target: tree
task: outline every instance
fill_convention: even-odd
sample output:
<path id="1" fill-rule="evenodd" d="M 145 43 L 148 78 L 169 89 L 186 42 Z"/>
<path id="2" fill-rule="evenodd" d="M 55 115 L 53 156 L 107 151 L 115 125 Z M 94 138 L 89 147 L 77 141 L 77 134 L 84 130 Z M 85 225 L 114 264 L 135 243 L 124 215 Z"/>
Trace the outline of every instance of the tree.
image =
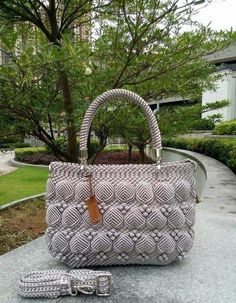
<path id="1" fill-rule="evenodd" d="M 36 0 L 15 0 L 11 1 L 1 0 L 0 5 L 0 19 L 4 26 L 2 27 L 3 47 L 9 54 L 9 65 L 2 67 L 0 71 L 0 102 L 5 115 L 15 117 L 25 130 L 48 144 L 61 160 L 77 161 L 76 136 L 84 111 L 93 99 L 103 91 L 113 88 L 127 88 L 138 93 L 148 101 L 165 96 L 179 95 L 197 99 L 203 90 L 214 87 L 214 83 L 220 76 L 212 73 L 214 67 L 209 65 L 204 56 L 229 45 L 235 38 L 234 32 L 216 32 L 191 20 L 195 1 L 165 0 L 158 1 L 150 0 L 95 1 L 81 0 L 50 0 L 46 1 Z M 64 119 L 68 136 L 68 153 L 64 152 L 55 142 L 52 129 L 59 119 Z M 73 28 L 85 23 L 92 33 L 89 40 L 76 39 Z M 108 134 L 101 114 L 100 120 L 95 121 L 97 132 L 102 134 L 102 141 Z M 16 54 L 15 50 L 21 35 L 20 44 L 21 51 Z M 187 32 L 186 25 L 192 26 L 192 30 Z M 32 39 L 32 24 L 35 32 Z M 105 144 L 100 144 L 101 150 Z"/>
<path id="2" fill-rule="evenodd" d="M 93 5 L 92 1 L 79 1 L 69 0 L 57 1 L 53 0 L 45 1 L 36 0 L 30 1 L 15 0 L 11 1 L 3 0 L 0 3 L 0 17 L 4 22 L 13 24 L 20 23 L 28 23 L 32 25 L 44 35 L 45 42 L 52 44 L 49 46 L 59 52 L 63 49 L 63 35 L 71 31 L 76 24 L 77 27 L 86 22 L 88 22 L 90 12 L 98 10 L 104 6 L 101 0 L 98 5 Z M 68 74 L 62 61 L 58 61 L 57 66 L 56 65 L 59 83 L 63 98 L 63 108 L 65 112 L 65 118 L 67 127 L 68 139 L 68 148 L 69 154 L 64 156 L 75 163 L 77 159 L 76 130 L 74 111 L 74 107 Z M 108 1 L 105 5 L 110 5 Z M 73 37 L 71 32 L 69 37 Z M 44 133 L 45 137 L 48 137 L 46 133 Z"/>
<path id="3" fill-rule="evenodd" d="M 216 102 L 203 105 L 200 103 L 193 103 L 192 105 L 178 106 L 168 106 L 164 107 L 157 113 L 157 117 L 160 129 L 163 137 L 167 138 L 169 137 L 173 137 L 190 132 L 196 128 L 196 126 L 200 124 L 202 120 L 201 116 L 203 112 L 208 112 L 209 114 L 208 118 L 212 125 L 214 126 L 215 123 L 221 121 L 222 116 L 219 114 L 215 114 L 211 115 L 211 111 L 222 108 L 229 105 L 229 101 L 227 100 L 216 101 Z"/>
<path id="4" fill-rule="evenodd" d="M 140 163 L 145 163 L 146 160 L 145 155 L 145 147 L 151 143 L 150 130 L 146 118 L 142 112 L 138 107 L 123 103 L 117 106 L 116 110 L 119 106 L 119 111 L 112 115 L 112 119 L 110 119 L 109 127 L 109 136 L 122 137 L 129 146 L 135 146 L 139 151 Z M 226 100 L 222 100 L 214 103 L 210 103 L 203 106 L 199 103 L 190 104 L 183 106 L 178 105 L 173 107 L 173 105 L 164 107 L 158 112 L 156 114 L 161 134 L 163 138 L 174 137 L 191 131 L 195 129 L 196 125 L 202 121 L 201 116 L 202 112 L 207 112 L 210 114 L 211 111 L 217 109 L 227 106 L 230 103 Z M 220 121 L 221 117 L 218 113 L 208 117 L 213 124 Z"/>

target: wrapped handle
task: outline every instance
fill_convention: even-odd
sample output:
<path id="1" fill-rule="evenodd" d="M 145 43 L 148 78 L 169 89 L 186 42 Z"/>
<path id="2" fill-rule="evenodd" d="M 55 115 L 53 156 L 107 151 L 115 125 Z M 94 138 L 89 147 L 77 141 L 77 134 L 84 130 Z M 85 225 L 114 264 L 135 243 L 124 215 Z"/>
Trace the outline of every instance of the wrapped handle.
<path id="1" fill-rule="evenodd" d="M 162 149 L 161 141 L 161 137 L 157 121 L 154 114 L 145 100 L 138 95 L 130 91 L 123 89 L 113 89 L 104 93 L 96 98 L 91 104 L 85 114 L 84 118 L 82 122 L 80 133 L 80 140 L 81 162 L 86 164 L 87 156 L 87 146 L 89 130 L 91 126 L 94 117 L 98 109 L 104 104 L 109 101 L 116 99 L 121 98 L 125 99 L 134 103 L 142 108 L 145 114 L 148 121 L 149 127 L 151 133 L 152 143 L 153 148 L 156 150 L 156 158 L 161 161 L 161 147 Z"/>

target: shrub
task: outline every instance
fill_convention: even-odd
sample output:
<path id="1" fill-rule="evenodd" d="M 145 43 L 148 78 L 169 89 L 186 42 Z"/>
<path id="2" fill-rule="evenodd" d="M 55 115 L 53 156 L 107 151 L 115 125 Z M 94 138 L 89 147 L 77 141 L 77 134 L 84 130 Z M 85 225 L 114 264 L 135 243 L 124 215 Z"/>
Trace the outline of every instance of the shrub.
<path id="1" fill-rule="evenodd" d="M 88 148 L 88 157 L 91 158 L 95 153 L 98 149 L 99 148 L 99 144 L 98 141 L 92 140 L 91 140 L 89 145 Z M 79 151 L 79 147 L 78 145 L 78 149 Z M 78 144 L 79 146 L 79 141 Z"/>
<path id="2" fill-rule="evenodd" d="M 43 154 L 47 154 L 48 152 L 46 148 L 44 147 L 32 147 L 28 148 L 17 148 L 13 151 L 15 151 L 15 159 L 19 161 L 24 161 L 24 158 L 31 156 L 33 156 L 38 153 Z"/>
<path id="3" fill-rule="evenodd" d="M 0 143 L 0 148 L 18 148 L 29 147 L 31 146 L 27 143 L 21 142 L 12 143 L 10 142 L 8 143 Z"/>
<path id="4" fill-rule="evenodd" d="M 214 130 L 213 133 L 219 135 L 236 135 L 236 120 L 232 120 L 230 121 L 224 122 L 217 125 Z"/>
<path id="5" fill-rule="evenodd" d="M 58 145 L 63 152 L 66 153 L 68 152 L 68 148 L 67 141 L 62 138 L 60 138 L 55 140 L 56 145 Z M 88 149 L 88 154 L 89 158 L 97 151 L 98 147 L 99 146 L 97 141 L 91 140 Z M 46 146 L 47 153 L 52 154 L 54 154 L 53 153 L 52 149 L 48 146 Z M 79 154 L 79 142 L 77 139 L 77 150 Z"/>
<path id="6" fill-rule="evenodd" d="M 55 140 L 54 143 L 56 145 L 64 152 L 66 153 L 68 150 L 67 142 L 66 140 L 62 138 L 59 138 Z M 48 154 L 53 154 L 53 153 L 52 149 L 48 146 L 45 146 L 46 150 Z"/>
<path id="7" fill-rule="evenodd" d="M 11 146 L 9 147 L 14 148 L 23 148 L 30 147 L 30 145 L 31 144 L 22 142 L 19 142 L 11 144 Z"/>
<path id="8" fill-rule="evenodd" d="M 52 161 L 58 161 L 57 157 L 54 155 L 50 147 L 46 146 L 44 147 L 40 147 L 20 148 L 16 148 L 15 151 L 15 158 L 16 160 L 28 163 L 35 164 L 40 164 L 47 165 Z M 98 148 L 98 142 L 96 141 L 91 141 L 89 145 L 88 152 L 89 157 L 91 157 L 95 152 Z M 67 142 L 66 142 L 62 139 L 58 139 L 57 142 L 61 149 L 65 152 L 67 152 Z M 77 147 L 79 151 L 79 142 L 77 142 Z"/>
<path id="9" fill-rule="evenodd" d="M 106 146 L 104 150 L 102 151 L 106 153 L 113 152 L 117 152 L 128 151 L 128 147 L 127 145 L 121 146 L 114 146 L 116 145 L 112 146 L 113 145 L 109 146 Z M 133 148 L 134 150 L 134 147 Z"/>
<path id="10" fill-rule="evenodd" d="M 193 128 L 195 130 L 213 130 L 215 128 L 215 124 L 214 123 L 212 120 L 212 119 L 207 118 L 203 118 L 200 120 L 195 122 Z"/>
<path id="11" fill-rule="evenodd" d="M 214 158 L 220 161 L 225 164 L 230 168 L 236 173 L 236 140 L 211 139 L 195 139 L 177 138 L 172 139 L 163 139 L 163 146 L 189 150 L 201 153 Z"/>
<path id="12" fill-rule="evenodd" d="M 33 164 L 48 165 L 53 161 L 58 161 L 57 157 L 54 156 L 54 155 L 42 153 L 41 152 L 37 152 L 33 154 L 34 155 L 24 157 L 22 160 L 25 163 Z"/>
<path id="13" fill-rule="evenodd" d="M 128 164 L 128 152 L 126 151 L 114 151 L 110 152 L 102 152 L 98 157 L 95 162 L 95 164 Z M 133 152 L 131 156 L 131 160 L 130 163 L 135 164 L 140 164 L 139 152 Z M 153 163 L 153 160 L 147 157 L 146 158 L 146 163 Z"/>
<path id="14" fill-rule="evenodd" d="M 236 146 L 234 146 L 232 150 L 229 152 L 229 156 L 230 156 L 226 163 L 228 167 L 230 167 L 235 173 L 236 171 Z"/>

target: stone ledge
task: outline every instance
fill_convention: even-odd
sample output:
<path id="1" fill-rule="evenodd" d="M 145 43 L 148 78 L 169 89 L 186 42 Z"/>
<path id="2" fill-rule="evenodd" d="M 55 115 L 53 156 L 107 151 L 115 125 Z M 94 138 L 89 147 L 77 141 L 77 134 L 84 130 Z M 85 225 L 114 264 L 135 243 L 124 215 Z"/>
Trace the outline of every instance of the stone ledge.
<path id="1" fill-rule="evenodd" d="M 22 204 L 35 200 L 41 198 L 45 196 L 45 193 L 41 193 L 36 195 L 35 195 L 24 198 L 10 202 L 3 205 L 0 205 L 0 212 L 16 206 Z"/>
<path id="2" fill-rule="evenodd" d="M 15 167 L 25 167 L 23 166 L 37 167 L 48 168 L 48 165 L 41 165 L 31 164 L 20 162 L 14 159 L 9 159 L 11 160 L 8 160 L 7 164 Z"/>
<path id="3" fill-rule="evenodd" d="M 236 245 L 234 240 L 236 236 L 236 176 L 223 164 L 211 158 L 195 153 L 185 152 L 197 158 L 206 167 L 208 178 L 202 197 L 203 202 L 197 206 L 196 238 L 194 246 L 187 259 L 182 262 L 178 262 L 165 266 L 112 266 L 106 269 L 112 271 L 114 278 L 114 289 L 111 296 L 103 299 L 92 296 L 65 297 L 54 300 L 26 300 L 30 302 L 45 302 L 49 303 L 56 302 L 74 303 L 91 302 L 101 303 L 105 302 L 124 303 L 204 303 L 236 303 L 236 273 L 233 267 L 236 262 Z M 1 278 L 0 283 L 0 303 L 21 303 L 27 302 L 16 295 L 17 280 L 20 273 L 25 271 L 67 268 L 51 257 L 47 251 L 44 236 L 27 244 L 0 257 Z"/>

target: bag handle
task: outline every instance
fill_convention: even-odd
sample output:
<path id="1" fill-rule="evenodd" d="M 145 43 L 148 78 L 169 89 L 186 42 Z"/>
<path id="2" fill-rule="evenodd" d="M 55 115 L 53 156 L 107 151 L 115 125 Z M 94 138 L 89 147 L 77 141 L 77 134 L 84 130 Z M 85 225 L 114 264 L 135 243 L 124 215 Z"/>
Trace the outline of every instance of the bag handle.
<path id="1" fill-rule="evenodd" d="M 161 151 L 162 147 L 161 142 L 161 137 L 159 129 L 156 118 L 154 114 L 145 100 L 138 95 L 130 91 L 123 89 L 112 89 L 102 94 L 95 99 L 90 105 L 84 116 L 81 127 L 80 134 L 80 149 L 81 155 L 80 159 L 82 165 L 85 165 L 87 160 L 88 154 L 87 146 L 88 140 L 89 130 L 91 126 L 94 117 L 98 109 L 104 104 L 109 101 L 119 98 L 125 99 L 134 103 L 142 108 L 148 121 L 149 127 L 151 134 L 152 141 L 152 145 L 155 151 L 155 155 L 158 164 L 160 164 L 161 158 Z"/>

